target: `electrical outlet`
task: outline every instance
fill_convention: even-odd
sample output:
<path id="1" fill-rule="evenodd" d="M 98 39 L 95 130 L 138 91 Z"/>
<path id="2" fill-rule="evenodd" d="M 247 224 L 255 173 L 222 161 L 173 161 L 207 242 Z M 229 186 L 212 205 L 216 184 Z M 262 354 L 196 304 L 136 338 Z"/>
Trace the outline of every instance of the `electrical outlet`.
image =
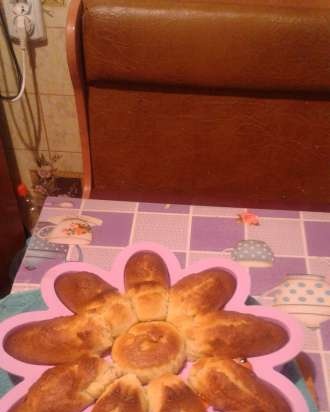
<path id="1" fill-rule="evenodd" d="M 28 35 L 29 41 L 36 41 L 45 40 L 46 34 L 43 16 L 41 1 L 39 0 L 2 0 L 3 7 L 5 14 L 7 25 L 10 36 L 14 39 L 18 40 L 18 33 L 16 25 L 17 16 L 22 15 L 26 16 L 25 22 L 26 26 L 26 30 Z"/>

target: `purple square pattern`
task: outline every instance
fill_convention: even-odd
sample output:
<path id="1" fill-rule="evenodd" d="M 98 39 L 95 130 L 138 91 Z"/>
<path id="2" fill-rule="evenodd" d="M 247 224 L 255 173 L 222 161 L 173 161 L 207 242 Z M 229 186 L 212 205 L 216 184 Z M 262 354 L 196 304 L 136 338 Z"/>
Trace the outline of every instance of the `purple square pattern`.
<path id="1" fill-rule="evenodd" d="M 192 217 L 191 239 L 190 248 L 192 250 L 199 250 L 222 251 L 223 249 L 235 247 L 238 242 L 244 238 L 244 226 L 238 223 L 236 219 L 227 218 L 205 217 Z"/>
<path id="2" fill-rule="evenodd" d="M 314 222 L 305 222 L 305 228 L 307 241 L 308 253 L 311 256 L 330 256 L 330 222 Z"/>
<path id="3" fill-rule="evenodd" d="M 99 226 L 94 226 L 92 229 L 92 245 L 113 246 L 127 246 L 129 243 L 131 229 L 133 218 L 133 214 L 129 213 L 101 212 L 92 212 L 90 211 L 83 214 L 84 215 L 95 217 L 102 220 L 102 224 Z"/>

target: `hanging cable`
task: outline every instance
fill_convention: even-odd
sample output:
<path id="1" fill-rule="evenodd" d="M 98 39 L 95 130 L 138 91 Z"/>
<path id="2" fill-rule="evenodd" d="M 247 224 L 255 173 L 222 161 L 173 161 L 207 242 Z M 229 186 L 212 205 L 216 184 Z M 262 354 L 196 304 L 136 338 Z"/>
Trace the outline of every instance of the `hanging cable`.
<path id="1" fill-rule="evenodd" d="M 21 63 L 22 61 L 22 70 L 23 74 L 19 92 L 18 93 L 17 95 L 9 99 L 7 98 L 10 102 L 14 102 L 19 100 L 22 96 L 25 90 L 26 76 L 26 59 L 25 55 L 26 53 L 26 49 L 22 49 L 21 52 L 22 58 Z"/>
<path id="2" fill-rule="evenodd" d="M 12 102 L 18 101 L 21 98 L 23 94 L 25 89 L 26 77 L 26 66 L 25 68 L 26 63 L 25 58 L 26 60 L 26 54 L 28 46 L 27 37 L 28 39 L 27 32 L 27 26 L 26 28 L 27 17 L 23 15 L 18 15 L 16 18 L 16 24 L 18 32 L 19 42 L 21 51 L 22 59 L 22 80 L 20 88 L 20 90 L 17 96 L 16 96 L 9 100 Z"/>
<path id="3" fill-rule="evenodd" d="M 20 94 L 20 98 L 22 94 L 22 88 L 24 91 L 24 87 L 22 87 L 23 79 L 22 73 L 15 53 L 13 47 L 12 42 L 9 35 L 8 29 L 6 25 L 5 20 L 2 13 L 2 11 L 0 8 L 0 19 L 6 43 L 12 60 L 15 68 L 15 72 L 19 89 L 19 90 L 16 95 L 12 96 L 4 96 L 0 94 L 0 98 L 6 100 L 12 101 L 18 97 Z M 24 66 L 25 66 L 25 52 L 24 54 Z M 24 83 L 25 81 L 25 75 L 24 77 Z M 23 66 L 23 62 L 22 60 L 22 64 Z M 24 71 L 25 71 L 25 67 L 24 67 Z"/>

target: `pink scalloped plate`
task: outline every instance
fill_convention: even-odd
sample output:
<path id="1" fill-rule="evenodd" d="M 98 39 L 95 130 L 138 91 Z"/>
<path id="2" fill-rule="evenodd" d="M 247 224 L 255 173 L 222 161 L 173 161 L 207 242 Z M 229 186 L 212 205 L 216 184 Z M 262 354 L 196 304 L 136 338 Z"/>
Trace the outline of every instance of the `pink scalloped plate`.
<path id="1" fill-rule="evenodd" d="M 292 382 L 275 370 L 275 367 L 283 364 L 292 359 L 301 351 L 303 343 L 303 330 L 296 321 L 286 314 L 269 307 L 245 305 L 246 300 L 250 292 L 250 277 L 247 269 L 228 259 L 222 258 L 214 258 L 195 262 L 186 268 L 182 269 L 175 255 L 163 246 L 154 243 L 142 242 L 128 247 L 119 253 L 114 262 L 110 271 L 106 271 L 98 267 L 85 263 L 64 263 L 53 267 L 44 276 L 41 283 L 41 290 L 42 296 L 48 307 L 48 310 L 23 313 L 7 319 L 0 324 L 0 351 L 1 367 L 10 373 L 23 377 L 23 381 L 10 390 L 0 401 L 0 411 L 7 412 L 20 399 L 25 395 L 29 388 L 49 366 L 44 366 L 28 364 L 15 359 L 6 353 L 3 347 L 3 343 L 8 333 L 15 328 L 27 323 L 72 314 L 61 302 L 54 291 L 54 282 L 59 275 L 65 272 L 88 271 L 96 274 L 120 290 L 124 292 L 124 279 L 123 275 L 125 265 L 130 256 L 141 250 L 149 250 L 158 253 L 163 259 L 168 267 L 172 284 L 188 274 L 199 272 L 208 268 L 220 267 L 232 273 L 237 281 L 237 287 L 234 295 L 223 310 L 232 310 L 244 313 L 248 313 L 273 320 L 283 326 L 289 334 L 289 341 L 283 348 L 271 354 L 249 359 L 255 372 L 259 377 L 278 389 L 286 398 L 290 405 L 293 412 L 309 412 L 308 407 L 301 393 Z M 182 378 L 186 376 L 190 365 L 188 364 L 182 372 Z M 90 412 L 93 407 L 89 407 L 82 412 Z M 208 411 L 214 411 L 210 407 Z"/>

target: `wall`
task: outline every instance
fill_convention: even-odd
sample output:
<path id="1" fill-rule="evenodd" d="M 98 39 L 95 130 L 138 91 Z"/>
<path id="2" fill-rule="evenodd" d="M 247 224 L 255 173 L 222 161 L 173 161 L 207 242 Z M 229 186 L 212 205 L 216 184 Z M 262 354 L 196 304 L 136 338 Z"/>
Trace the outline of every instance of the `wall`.
<path id="1" fill-rule="evenodd" d="M 78 131 L 73 91 L 67 65 L 65 45 L 65 26 L 69 0 L 66 0 L 66 4 L 62 6 L 44 5 L 44 14 L 47 31 L 47 42 L 39 47 L 31 47 L 31 65 L 28 69 L 26 93 L 22 100 L 14 103 L 0 101 L 0 134 L 3 139 L 9 164 L 15 183 L 22 181 L 31 187 L 32 183 L 30 170 L 36 169 L 35 161 L 37 154 L 43 154 L 47 159 L 57 153 L 62 157 L 56 164 L 59 171 L 70 174 L 81 173 L 82 169 L 81 149 Z M 0 86 L 1 94 L 14 93 L 17 89 L 12 64 L 4 40 L 2 31 L 0 31 Z M 17 46 L 15 46 L 16 53 L 20 62 L 20 54 Z"/>

